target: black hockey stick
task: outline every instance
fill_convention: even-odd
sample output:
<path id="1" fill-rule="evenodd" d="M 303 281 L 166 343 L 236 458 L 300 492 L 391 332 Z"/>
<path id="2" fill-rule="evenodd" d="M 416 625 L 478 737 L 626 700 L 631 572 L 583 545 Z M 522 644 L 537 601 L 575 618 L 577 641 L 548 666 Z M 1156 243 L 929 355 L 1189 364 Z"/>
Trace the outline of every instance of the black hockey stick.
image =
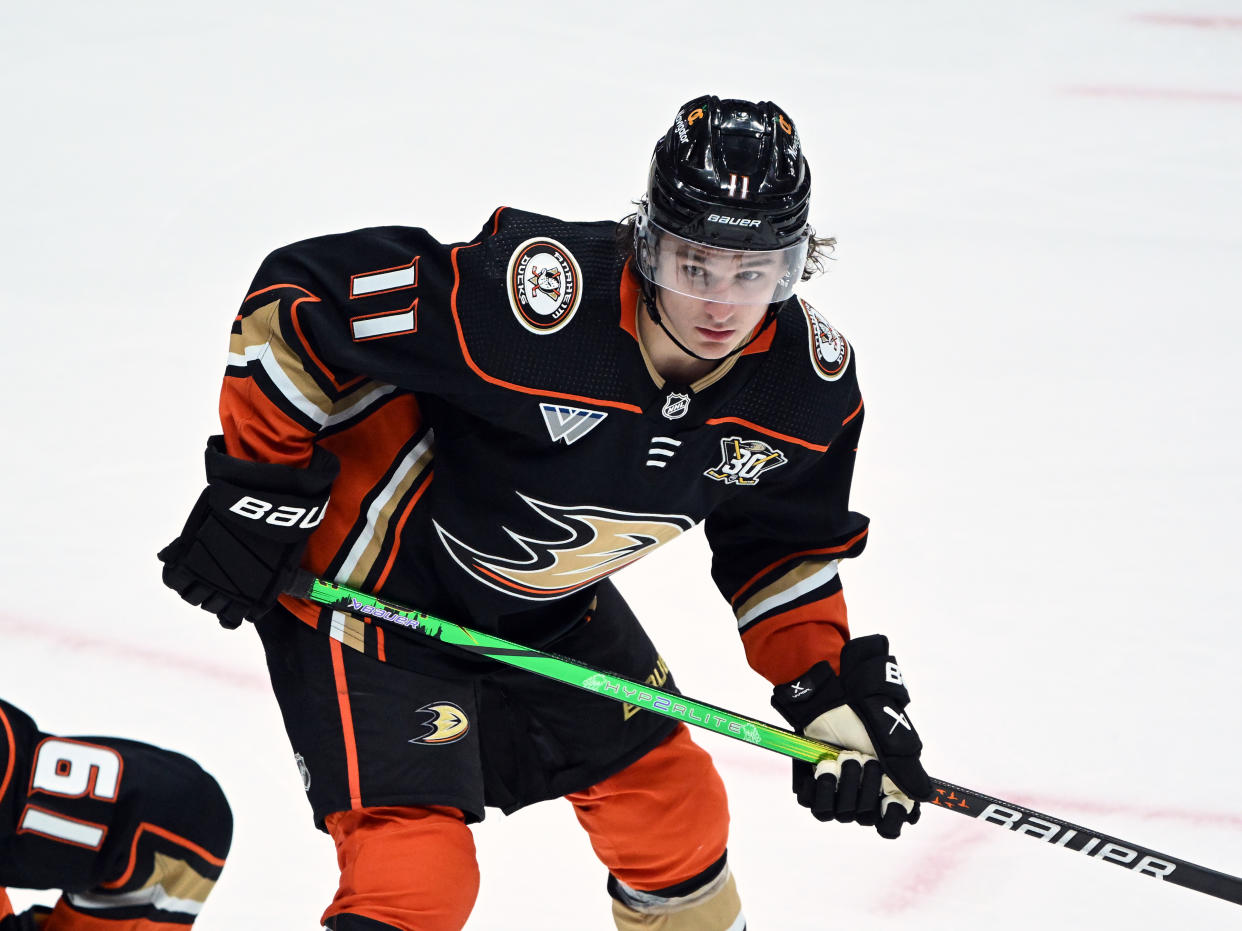
<path id="1" fill-rule="evenodd" d="M 358 650 L 375 654 L 374 637 L 367 639 L 367 626 L 413 641 L 425 637 L 510 665 L 794 758 L 810 762 L 837 758 L 841 749 L 764 722 L 605 671 L 594 669 L 568 658 L 535 649 L 449 622 L 301 572 L 287 593 L 341 611 L 341 621 L 321 626 L 330 636 Z M 1063 820 L 933 778 L 934 797 L 930 805 L 963 814 L 1129 870 L 1242 905 L 1242 880 Z"/>

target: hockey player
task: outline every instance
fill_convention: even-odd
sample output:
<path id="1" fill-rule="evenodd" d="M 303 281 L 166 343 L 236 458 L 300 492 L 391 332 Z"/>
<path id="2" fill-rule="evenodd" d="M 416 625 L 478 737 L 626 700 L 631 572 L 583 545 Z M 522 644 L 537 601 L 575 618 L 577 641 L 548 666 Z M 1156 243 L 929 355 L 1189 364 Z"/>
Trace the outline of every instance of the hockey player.
<path id="1" fill-rule="evenodd" d="M 231 842 L 232 820 L 229 806 L 217 782 L 188 757 L 142 743 L 113 737 L 60 737 L 40 732 L 32 718 L 0 699 L 0 931 L 171 931 L 192 925 L 221 872 Z M 16 916 L 3 887 L 64 890 L 54 907 L 36 906 Z"/>
<path id="2" fill-rule="evenodd" d="M 254 619 L 316 822 L 335 839 L 342 878 L 323 920 L 333 931 L 461 929 L 480 881 L 469 827 L 490 805 L 508 812 L 544 799 L 567 797 L 607 870 L 614 920 L 621 930 L 736 931 L 746 924 L 726 856 L 728 814 L 722 781 L 683 725 L 519 671 L 383 637 L 355 619 L 281 594 L 297 567 L 604 669 L 673 689 L 669 670 L 607 576 L 705 519 L 715 583 L 732 606 L 749 663 L 775 686 L 774 703 L 802 732 L 854 748 L 837 763 L 794 767 L 796 797 L 822 820 L 856 821 L 894 838 L 931 793 L 900 674 L 881 635 L 850 640 L 836 562 L 863 550 L 868 520 L 847 505 L 863 407 L 850 344 L 793 290 L 831 247 L 808 227 L 810 175 L 792 119 L 778 105 L 704 96 L 684 105 L 654 151 L 645 198 L 628 222 L 579 223 L 501 207 L 472 242 L 444 246 L 420 228 L 380 227 L 309 240 L 280 249 L 264 260 L 235 320 L 221 401 L 223 432 L 206 445 L 207 485 L 179 537 L 162 552 L 165 583 L 233 628 Z"/>

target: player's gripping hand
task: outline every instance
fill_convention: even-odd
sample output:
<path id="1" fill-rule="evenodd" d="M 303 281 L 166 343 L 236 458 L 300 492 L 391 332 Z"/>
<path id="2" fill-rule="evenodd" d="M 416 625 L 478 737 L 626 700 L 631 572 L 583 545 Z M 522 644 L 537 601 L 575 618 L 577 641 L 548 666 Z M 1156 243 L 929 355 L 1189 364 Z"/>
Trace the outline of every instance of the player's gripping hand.
<path id="1" fill-rule="evenodd" d="M 854 821 L 875 828 L 882 837 L 897 838 L 903 825 L 919 820 L 919 803 L 932 797 L 931 783 L 919 760 L 922 744 L 905 709 L 910 699 L 895 659 L 889 654 L 887 639 L 881 635 L 871 635 L 848 641 L 842 651 L 839 677 L 828 662 L 819 662 L 797 679 L 774 689 L 773 705 L 800 733 L 847 749 L 835 760 L 812 764 L 795 760 L 793 785 L 799 804 L 810 809 L 818 820 Z"/>
<path id="2" fill-rule="evenodd" d="M 199 497 L 179 537 L 157 554 L 164 565 L 162 580 L 188 602 L 217 615 L 223 627 L 234 629 L 246 618 L 254 619 L 272 607 L 298 568 L 310 533 L 321 522 L 339 465 L 334 455 L 317 447 L 307 468 L 247 461 L 226 455 L 222 436 L 209 438 L 205 455 L 208 486 Z"/>

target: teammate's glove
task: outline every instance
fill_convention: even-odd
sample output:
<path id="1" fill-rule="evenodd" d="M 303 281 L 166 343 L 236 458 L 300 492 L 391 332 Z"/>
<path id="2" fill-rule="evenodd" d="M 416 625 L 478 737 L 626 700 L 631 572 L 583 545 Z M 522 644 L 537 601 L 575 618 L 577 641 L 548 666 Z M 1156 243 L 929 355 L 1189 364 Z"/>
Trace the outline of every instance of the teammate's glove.
<path id="1" fill-rule="evenodd" d="M 798 679 L 775 688 L 772 705 L 801 733 L 847 749 L 835 760 L 814 764 L 794 760 L 793 787 L 800 805 L 810 808 L 817 820 L 853 821 L 876 828 L 881 837 L 896 838 L 905 823 L 915 824 L 919 817 L 919 802 L 932 798 L 931 782 L 918 759 L 923 746 L 905 710 L 909 697 L 894 658 L 888 652 L 888 641 L 883 635 L 870 635 L 846 642 L 841 655 L 841 673 L 838 677 L 828 662 L 819 662 Z"/>
<path id="2" fill-rule="evenodd" d="M 205 455 L 208 486 L 199 497 L 179 537 L 157 554 L 164 565 L 162 580 L 188 602 L 217 615 L 222 626 L 234 630 L 246 618 L 254 619 L 270 609 L 298 567 L 309 536 L 322 518 L 339 465 L 334 455 L 317 447 L 306 469 L 282 465 L 247 461 L 226 455 L 222 435 L 209 438 Z"/>
<path id="3" fill-rule="evenodd" d="M 39 931 L 52 913 L 52 909 L 46 906 L 36 905 L 18 915 L 12 914 L 0 919 L 0 931 Z"/>

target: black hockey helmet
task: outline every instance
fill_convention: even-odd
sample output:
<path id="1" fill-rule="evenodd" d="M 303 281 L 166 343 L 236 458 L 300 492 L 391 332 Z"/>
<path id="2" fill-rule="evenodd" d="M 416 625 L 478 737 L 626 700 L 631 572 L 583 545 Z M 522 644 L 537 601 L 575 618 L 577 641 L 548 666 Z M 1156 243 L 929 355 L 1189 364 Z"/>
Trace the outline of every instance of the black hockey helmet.
<path id="1" fill-rule="evenodd" d="M 780 302 L 790 296 L 804 269 L 811 233 L 809 225 L 810 172 L 793 122 L 775 103 L 725 99 L 705 95 L 683 104 L 668 132 L 657 141 L 651 160 L 646 193 L 638 208 L 634 231 L 636 268 L 646 281 L 658 287 L 726 303 Z M 714 287 L 703 273 L 690 280 L 679 275 L 680 264 L 659 259 L 661 254 L 704 252 L 713 258 L 737 263 L 740 253 L 763 253 L 770 267 L 779 268 L 778 280 L 754 281 L 755 287 Z M 654 300 L 646 294 L 653 317 Z M 739 276 L 733 276 L 734 285 L 740 285 Z"/>
<path id="2" fill-rule="evenodd" d="M 811 177 L 796 128 L 790 118 L 774 103 L 719 98 L 705 94 L 683 105 L 667 133 L 657 142 L 651 161 L 646 199 L 649 219 L 666 230 L 689 240 L 724 248 L 759 250 L 781 249 L 806 240 Z"/>

